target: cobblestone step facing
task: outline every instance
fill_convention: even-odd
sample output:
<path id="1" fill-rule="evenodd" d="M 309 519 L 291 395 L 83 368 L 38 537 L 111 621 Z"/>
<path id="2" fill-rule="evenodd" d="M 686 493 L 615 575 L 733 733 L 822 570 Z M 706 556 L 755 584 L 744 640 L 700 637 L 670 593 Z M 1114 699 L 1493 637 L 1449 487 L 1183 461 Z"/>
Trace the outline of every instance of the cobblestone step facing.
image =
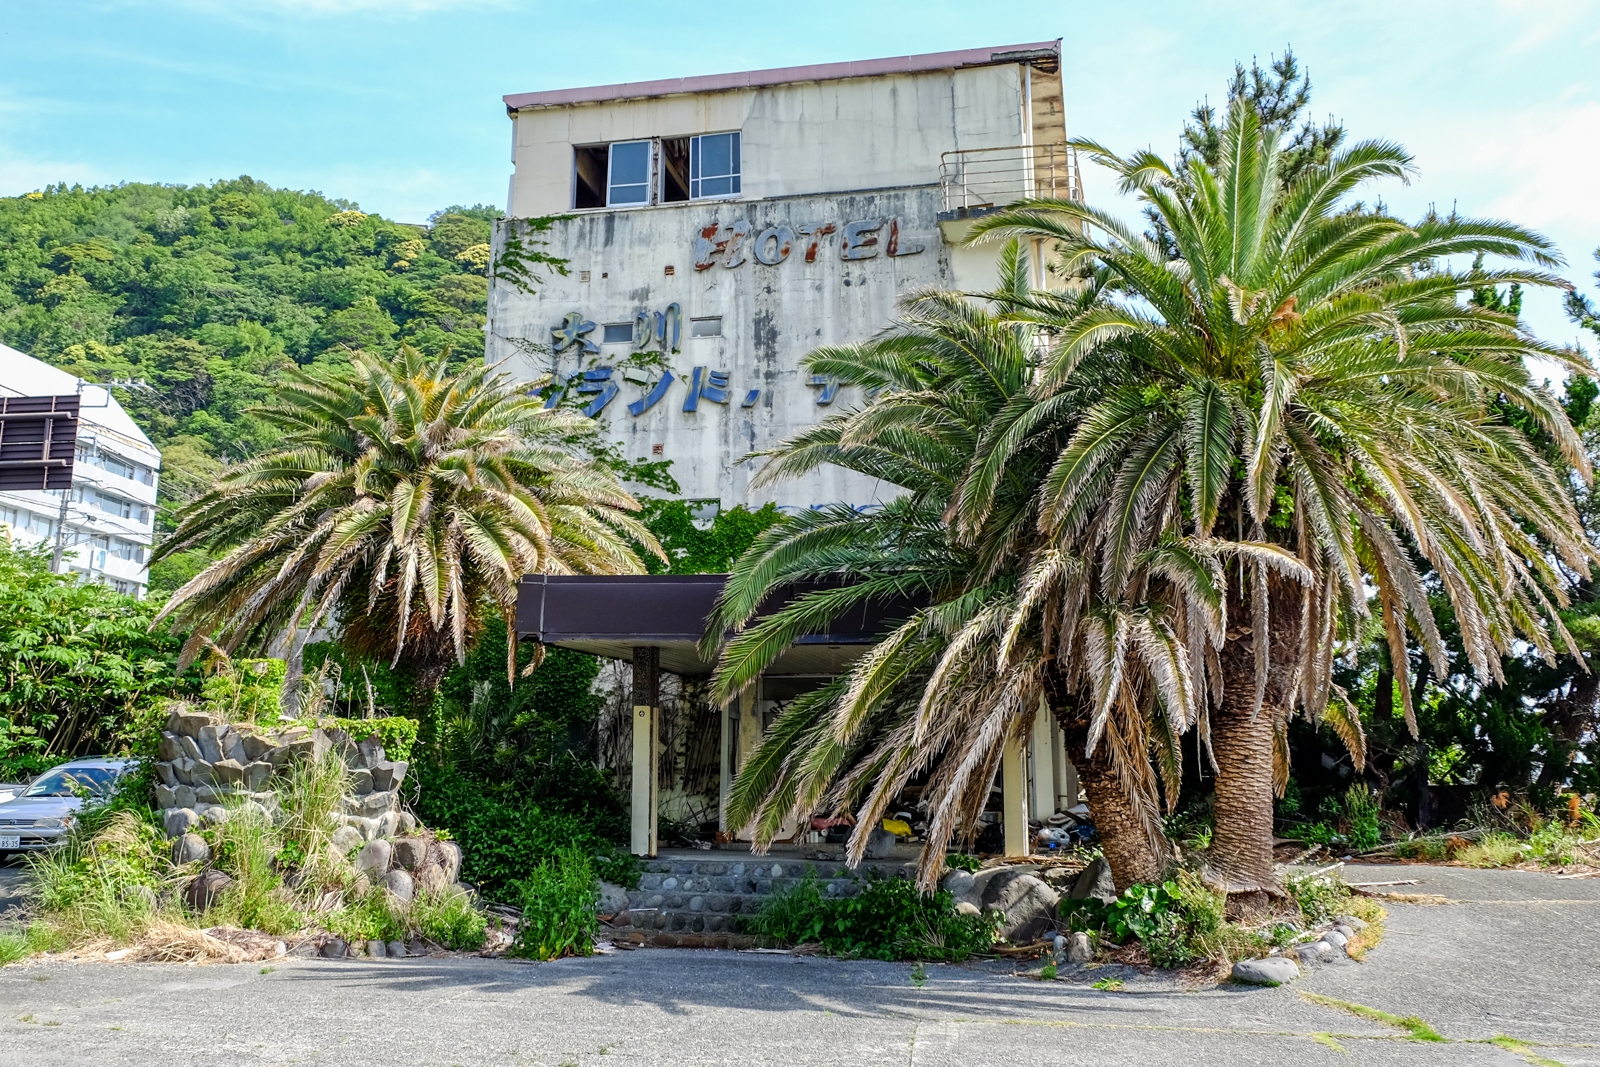
<path id="1" fill-rule="evenodd" d="M 822 893 L 843 898 L 857 894 L 868 866 L 853 872 L 840 862 L 777 860 L 760 857 L 749 860 L 723 861 L 648 860 L 638 889 L 629 892 L 629 913 L 612 932 L 612 940 L 663 947 L 755 948 L 758 939 L 740 932 L 738 918 L 758 911 L 765 897 L 800 883 L 808 874 L 818 879 Z M 886 875 L 903 871 L 909 864 L 871 864 L 870 868 Z"/>

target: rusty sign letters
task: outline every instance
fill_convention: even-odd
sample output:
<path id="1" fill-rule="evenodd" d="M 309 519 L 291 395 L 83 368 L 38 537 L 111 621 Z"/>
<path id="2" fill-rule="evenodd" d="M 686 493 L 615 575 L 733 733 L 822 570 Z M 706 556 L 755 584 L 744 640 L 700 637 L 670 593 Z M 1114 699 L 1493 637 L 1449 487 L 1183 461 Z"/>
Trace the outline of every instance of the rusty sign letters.
<path id="1" fill-rule="evenodd" d="M 922 253 L 924 245 L 902 241 L 899 217 L 855 220 L 845 223 L 841 230 L 832 222 L 799 225 L 777 224 L 767 227 L 751 238 L 752 225 L 745 219 L 725 224 L 713 223 L 703 228 L 694 240 L 694 266 L 697 271 L 709 270 L 719 262 L 725 268 L 734 269 L 752 260 L 763 266 L 775 266 L 785 261 L 798 246 L 805 263 L 815 263 L 823 243 L 834 234 L 839 234 L 840 258 L 845 261 L 859 261 L 883 256 L 892 258 Z"/>

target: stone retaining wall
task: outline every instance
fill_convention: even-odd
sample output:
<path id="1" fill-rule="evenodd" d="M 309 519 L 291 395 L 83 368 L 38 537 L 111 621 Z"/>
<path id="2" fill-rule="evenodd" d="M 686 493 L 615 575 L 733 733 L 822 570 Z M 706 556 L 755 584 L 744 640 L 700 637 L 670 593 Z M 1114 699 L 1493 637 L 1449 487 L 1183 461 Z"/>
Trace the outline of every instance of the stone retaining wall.
<path id="1" fill-rule="evenodd" d="M 176 863 L 208 863 L 212 856 L 204 838 L 194 831 L 202 824 L 226 821 L 231 806 L 253 806 L 268 817 L 279 817 L 282 806 L 273 785 L 274 776 L 301 760 L 339 757 L 349 771 L 352 788 L 344 799 L 329 846 L 329 861 L 354 867 L 356 894 L 380 885 L 404 903 L 420 892 L 437 894 L 459 885 L 462 855 L 457 843 L 438 839 L 400 806 L 400 789 L 409 768 L 405 760 L 389 760 L 376 735 L 357 741 L 342 729 L 296 725 L 274 729 L 231 723 L 181 707 L 170 714 L 156 761 L 156 799 Z M 203 911 L 232 881 L 222 872 L 206 868 L 185 889 L 186 903 Z"/>
<path id="2" fill-rule="evenodd" d="M 224 819 L 229 800 L 257 804 L 269 814 L 276 814 L 280 801 L 270 784 L 273 775 L 302 759 L 320 759 L 333 752 L 344 761 L 352 777 L 352 792 L 345 798 L 341 822 L 357 831 L 364 842 L 393 836 L 416 828 L 414 817 L 400 809 L 399 789 L 409 768 L 406 761 L 389 761 L 376 735 L 357 742 L 344 730 L 296 725 L 273 730 L 248 724 L 229 724 L 207 714 L 181 709 L 172 712 L 161 738 L 156 766 L 156 800 L 168 837 L 178 837 L 205 819 Z"/>

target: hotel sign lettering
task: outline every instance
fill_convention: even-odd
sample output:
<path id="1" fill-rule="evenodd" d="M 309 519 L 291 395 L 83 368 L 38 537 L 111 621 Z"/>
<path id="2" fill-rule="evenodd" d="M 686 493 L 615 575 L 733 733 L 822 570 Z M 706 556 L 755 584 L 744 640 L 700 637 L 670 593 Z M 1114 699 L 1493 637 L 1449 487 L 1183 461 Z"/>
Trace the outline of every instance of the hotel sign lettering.
<path id="1" fill-rule="evenodd" d="M 706 271 L 719 264 L 728 269 L 737 268 L 751 261 L 764 266 L 776 266 L 797 252 L 806 263 L 814 263 L 827 245 L 836 244 L 842 261 L 858 261 L 883 256 L 889 258 L 913 255 L 924 251 L 924 246 L 903 239 L 899 217 L 854 220 L 840 225 L 830 222 L 797 225 L 779 224 L 769 226 L 752 235 L 753 225 L 743 220 L 725 224 L 714 223 L 703 228 L 694 240 L 694 266 L 697 271 Z"/>

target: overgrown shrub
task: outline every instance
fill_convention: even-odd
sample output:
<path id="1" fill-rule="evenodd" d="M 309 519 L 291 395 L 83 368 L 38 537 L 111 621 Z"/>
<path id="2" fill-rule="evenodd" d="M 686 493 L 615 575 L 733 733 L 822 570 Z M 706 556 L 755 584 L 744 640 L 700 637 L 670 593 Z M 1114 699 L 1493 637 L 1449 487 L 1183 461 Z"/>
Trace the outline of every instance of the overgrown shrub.
<path id="1" fill-rule="evenodd" d="M 1109 904 L 1095 899 L 1063 900 L 1060 912 L 1073 929 L 1094 932 L 1120 943 L 1136 938 L 1143 945 L 1153 964 L 1162 967 L 1178 967 L 1220 954 L 1224 946 L 1224 897 L 1206 887 L 1194 873 L 1186 870 L 1160 885 L 1132 885 Z"/>
<path id="2" fill-rule="evenodd" d="M 591 956 L 598 924 L 597 909 L 599 897 L 597 872 L 589 856 L 578 848 L 566 847 L 541 862 L 530 875 L 518 884 L 522 917 L 510 955 L 549 961 L 570 955 Z"/>
<path id="3" fill-rule="evenodd" d="M 1343 805 L 1343 815 L 1347 826 L 1346 835 L 1351 847 L 1359 851 L 1375 848 L 1382 842 L 1379 803 L 1377 797 L 1362 782 L 1351 786 L 1346 794 Z"/>
<path id="4" fill-rule="evenodd" d="M 161 700 L 194 687 L 198 676 L 175 671 L 181 641 L 163 631 L 149 631 L 157 605 L 116 593 L 100 584 L 50 572 L 48 551 L 17 551 L 0 543 L 0 781 L 31 776 L 73 757 L 139 752 L 138 738 L 151 733 L 152 716 Z"/>
<path id="5" fill-rule="evenodd" d="M 1343 797 L 1325 797 L 1319 806 L 1320 821 L 1292 825 L 1285 832 L 1290 836 L 1307 844 L 1347 848 L 1356 851 L 1364 851 L 1378 847 L 1382 842 L 1381 810 L 1378 799 L 1365 784 L 1359 782 L 1350 786 Z"/>
<path id="6" fill-rule="evenodd" d="M 632 887 L 638 884 L 638 861 L 612 840 L 596 835 L 593 825 L 574 815 L 547 811 L 525 799 L 491 794 L 489 787 L 449 768 L 419 767 L 421 789 L 416 811 L 427 825 L 446 830 L 460 843 L 464 858 L 463 878 L 481 887 L 485 893 L 503 899 L 516 897 L 515 885 L 533 875 L 543 863 L 567 850 L 577 850 L 592 858 L 600 878 Z"/>
<path id="7" fill-rule="evenodd" d="M 219 651 L 206 666 L 211 675 L 202 683 L 201 691 L 207 710 L 229 722 L 275 724 L 281 717 L 281 697 L 286 668 L 285 660 L 273 658 L 249 659 L 231 659 Z"/>
<path id="8" fill-rule="evenodd" d="M 893 960 L 909 959 L 955 961 L 986 951 L 993 945 L 996 924 L 991 916 L 962 915 L 955 912 L 952 895 L 942 890 L 930 894 L 919 892 L 911 880 L 870 876 L 857 896 L 836 898 L 825 897 L 815 876 L 809 875 L 793 886 L 768 896 L 759 912 L 744 923 L 747 932 L 788 944 L 818 943 L 832 955 Z"/>
<path id="9" fill-rule="evenodd" d="M 518 676 L 514 687 L 507 680 L 507 633 L 502 619 L 488 619 L 478 641 L 463 664 L 449 671 L 430 710 L 425 738 L 430 759 L 487 782 L 511 782 L 524 789 L 534 789 L 546 766 L 561 755 L 587 755 L 590 730 L 604 698 L 592 688 L 601 668 L 596 657 L 566 649 L 547 648 L 538 667 L 524 678 L 520 672 L 532 663 L 536 648 L 526 643 L 518 647 Z"/>

